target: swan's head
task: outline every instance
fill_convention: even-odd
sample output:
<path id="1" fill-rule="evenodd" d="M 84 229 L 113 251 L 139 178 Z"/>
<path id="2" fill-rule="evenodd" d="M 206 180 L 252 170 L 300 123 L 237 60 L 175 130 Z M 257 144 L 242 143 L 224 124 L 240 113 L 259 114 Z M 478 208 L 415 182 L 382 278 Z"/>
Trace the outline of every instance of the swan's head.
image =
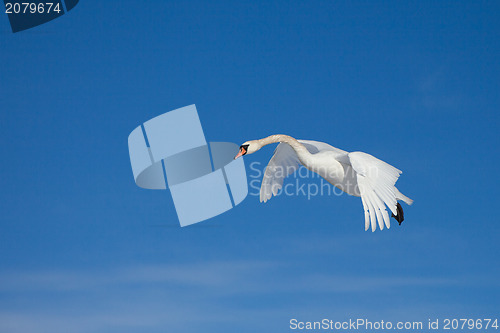
<path id="1" fill-rule="evenodd" d="M 251 154 L 257 151 L 262 148 L 262 146 L 258 140 L 251 140 L 253 141 L 248 141 L 244 143 L 240 146 L 238 154 L 233 158 L 236 159 L 244 155 Z"/>

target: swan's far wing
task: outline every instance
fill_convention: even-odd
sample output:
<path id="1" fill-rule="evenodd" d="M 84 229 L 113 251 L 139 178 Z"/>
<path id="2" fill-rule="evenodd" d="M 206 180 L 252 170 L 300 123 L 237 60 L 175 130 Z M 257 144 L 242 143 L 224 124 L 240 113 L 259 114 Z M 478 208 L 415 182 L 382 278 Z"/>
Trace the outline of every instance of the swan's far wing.
<path id="1" fill-rule="evenodd" d="M 260 202 L 267 202 L 273 195 L 277 195 L 278 191 L 282 188 L 284 179 L 290 174 L 296 171 L 301 165 L 299 160 L 294 150 L 286 143 L 280 143 L 275 150 L 274 154 L 267 166 L 262 181 L 260 192 Z"/>
<path id="2" fill-rule="evenodd" d="M 397 215 L 396 207 L 397 203 L 395 183 L 402 172 L 396 168 L 368 154 L 361 152 L 354 152 L 348 154 L 349 159 L 352 167 L 356 173 L 358 185 L 365 213 L 365 231 L 371 226 L 372 231 L 376 230 L 377 221 L 381 230 L 383 230 L 385 222 L 386 228 L 390 228 L 390 220 L 385 206 L 389 207 L 393 214 Z"/>
<path id="3" fill-rule="evenodd" d="M 340 155 L 344 155 L 348 153 L 348 152 L 342 150 L 334 147 L 326 143 L 322 142 L 315 141 L 309 140 L 297 140 L 301 143 L 307 148 L 310 153 L 314 154 L 320 151 L 332 151 L 337 153 Z"/>

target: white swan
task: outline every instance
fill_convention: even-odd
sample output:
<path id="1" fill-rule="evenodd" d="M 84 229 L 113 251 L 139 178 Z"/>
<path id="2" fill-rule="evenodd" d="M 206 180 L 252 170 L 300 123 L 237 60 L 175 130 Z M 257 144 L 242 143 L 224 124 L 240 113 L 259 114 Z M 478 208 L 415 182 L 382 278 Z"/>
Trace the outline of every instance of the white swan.
<path id="1" fill-rule="evenodd" d="M 377 222 L 380 229 L 390 228 L 390 221 L 385 205 L 391 210 L 392 214 L 400 224 L 404 218 L 403 209 L 397 200 L 401 200 L 410 205 L 414 202 L 403 194 L 394 186 L 402 171 L 368 154 L 361 152 L 347 152 L 322 142 L 303 140 L 297 140 L 287 135 L 272 135 L 264 139 L 248 141 L 242 144 L 239 151 L 235 158 L 248 154 L 252 154 L 268 144 L 279 143 L 272 158 L 266 168 L 262 182 L 260 193 L 260 201 L 266 202 L 282 188 L 284 178 L 298 169 L 301 165 L 318 174 L 334 186 L 351 195 L 361 197 L 365 215 L 365 231 L 371 226 L 372 231 L 376 230 Z"/>

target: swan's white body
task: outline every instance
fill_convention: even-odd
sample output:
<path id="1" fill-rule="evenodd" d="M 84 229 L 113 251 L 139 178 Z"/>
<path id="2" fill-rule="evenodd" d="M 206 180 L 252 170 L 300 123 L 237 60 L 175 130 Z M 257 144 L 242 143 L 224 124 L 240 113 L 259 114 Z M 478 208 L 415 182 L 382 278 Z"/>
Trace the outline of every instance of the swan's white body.
<path id="1" fill-rule="evenodd" d="M 266 202 L 282 188 L 284 178 L 298 169 L 301 165 L 318 174 L 334 186 L 351 195 L 361 197 L 365 214 L 365 230 L 371 229 L 375 232 L 377 225 L 382 231 L 385 227 L 390 228 L 390 219 L 385 207 L 387 206 L 394 215 L 398 215 L 397 206 L 397 199 L 412 205 L 412 200 L 401 193 L 394 185 L 402 172 L 396 168 L 368 154 L 361 152 L 347 152 L 322 142 L 303 140 L 298 140 L 286 135 L 272 135 L 264 139 L 247 142 L 248 153 L 252 153 L 264 146 L 273 143 L 280 142 L 276 149 L 272 158 L 266 168 L 262 182 L 260 193 L 260 202 Z"/>

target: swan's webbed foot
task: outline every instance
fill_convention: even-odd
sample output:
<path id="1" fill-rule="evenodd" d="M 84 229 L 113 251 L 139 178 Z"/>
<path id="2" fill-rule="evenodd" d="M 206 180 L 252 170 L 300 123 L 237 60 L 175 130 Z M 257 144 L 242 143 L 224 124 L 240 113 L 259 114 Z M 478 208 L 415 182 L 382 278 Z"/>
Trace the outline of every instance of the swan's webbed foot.
<path id="1" fill-rule="evenodd" d="M 398 222 L 400 226 L 403 221 L 404 221 L 404 215 L 402 207 L 398 201 L 397 206 L 397 215 L 392 214 L 392 218 L 393 216 Z"/>

